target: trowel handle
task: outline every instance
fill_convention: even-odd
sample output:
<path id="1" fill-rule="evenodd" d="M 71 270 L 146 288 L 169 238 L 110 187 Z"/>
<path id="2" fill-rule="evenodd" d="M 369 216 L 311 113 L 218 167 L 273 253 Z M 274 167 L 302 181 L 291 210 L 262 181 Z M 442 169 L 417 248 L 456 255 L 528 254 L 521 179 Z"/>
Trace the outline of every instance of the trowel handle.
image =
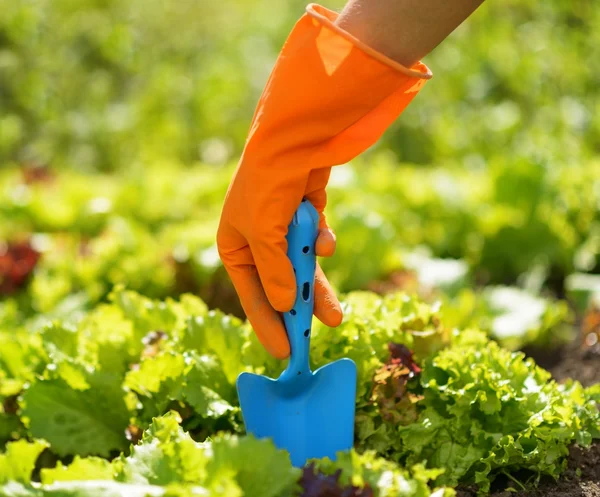
<path id="1" fill-rule="evenodd" d="M 284 320 L 291 349 L 290 360 L 284 376 L 294 376 L 310 373 L 309 354 L 311 327 L 314 305 L 314 290 L 316 261 L 315 244 L 318 232 L 319 220 L 318 212 L 308 200 L 304 199 L 298 208 L 289 226 L 287 237 L 288 249 L 287 253 L 295 272 L 297 293 L 293 309 L 288 312 L 284 313 Z"/>

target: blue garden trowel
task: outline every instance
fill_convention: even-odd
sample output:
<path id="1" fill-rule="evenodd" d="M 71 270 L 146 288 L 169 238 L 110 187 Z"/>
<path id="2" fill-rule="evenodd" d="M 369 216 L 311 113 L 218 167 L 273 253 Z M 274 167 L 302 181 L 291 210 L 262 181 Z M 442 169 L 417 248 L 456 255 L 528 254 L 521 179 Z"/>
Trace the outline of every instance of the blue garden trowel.
<path id="1" fill-rule="evenodd" d="M 319 220 L 318 214 L 309 201 L 303 200 L 295 214 L 288 230 L 288 254 L 296 274 L 297 295 L 294 308 L 283 315 L 291 350 L 288 366 L 278 379 L 243 372 L 237 379 L 237 389 L 247 433 L 252 434 L 258 438 L 271 438 L 277 447 L 288 451 L 293 465 L 297 467 L 303 466 L 308 459 L 328 457 L 334 461 L 337 452 L 349 450 L 353 446 L 355 405 L 357 374 L 356 365 L 352 360 L 345 358 L 324 366 L 312 373 L 309 363 L 309 349 L 314 300 L 314 280 L 316 263 L 315 246 Z"/>

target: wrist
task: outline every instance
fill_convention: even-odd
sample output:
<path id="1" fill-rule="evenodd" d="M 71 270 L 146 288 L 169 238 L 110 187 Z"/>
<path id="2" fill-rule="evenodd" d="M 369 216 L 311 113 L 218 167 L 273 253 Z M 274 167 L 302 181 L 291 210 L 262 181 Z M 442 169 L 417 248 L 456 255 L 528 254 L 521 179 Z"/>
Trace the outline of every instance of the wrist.
<path id="1" fill-rule="evenodd" d="M 431 79 L 432 73 L 426 65 L 419 61 L 406 65 L 390 57 L 385 53 L 379 50 L 364 40 L 357 37 L 355 33 L 351 33 L 345 29 L 345 24 L 339 14 L 315 3 L 310 3 L 306 9 L 307 14 L 314 20 L 351 43 L 369 56 L 408 76 L 423 79 Z"/>

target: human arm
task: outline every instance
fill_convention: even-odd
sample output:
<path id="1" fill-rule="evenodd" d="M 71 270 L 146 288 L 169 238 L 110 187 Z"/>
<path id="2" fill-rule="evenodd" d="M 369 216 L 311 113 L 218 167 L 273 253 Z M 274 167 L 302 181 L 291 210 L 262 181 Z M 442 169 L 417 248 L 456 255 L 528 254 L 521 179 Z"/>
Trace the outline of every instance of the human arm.
<path id="1" fill-rule="evenodd" d="M 485 0 L 349 0 L 337 20 L 336 25 L 353 35 L 367 45 L 407 67 L 409 67 L 426 56 L 479 7 Z"/>
<path id="2" fill-rule="evenodd" d="M 425 65 L 414 59 L 437 44 L 471 12 L 477 2 L 470 0 L 352 0 L 340 15 L 314 3 L 309 6 L 288 37 L 259 101 L 239 164 L 226 195 L 217 236 L 219 253 L 236 289 L 245 312 L 259 339 L 271 355 L 282 360 L 290 355 L 289 344 L 280 314 L 291 309 L 297 296 L 293 269 L 287 257 L 286 231 L 289 223 L 302 198 L 310 200 L 320 214 L 319 234 L 316 244 L 316 256 L 332 256 L 335 250 L 336 238 L 323 213 L 327 202 L 326 187 L 332 167 L 346 163 L 375 143 L 418 93 L 432 74 Z M 314 286 L 315 316 L 328 326 L 336 327 L 342 320 L 341 306 L 321 268 L 317 266 Z M 423 5 L 441 10 L 427 18 Z M 447 7 L 445 3 L 464 6 L 456 11 Z M 405 11 L 411 6 L 416 10 L 409 18 Z"/>

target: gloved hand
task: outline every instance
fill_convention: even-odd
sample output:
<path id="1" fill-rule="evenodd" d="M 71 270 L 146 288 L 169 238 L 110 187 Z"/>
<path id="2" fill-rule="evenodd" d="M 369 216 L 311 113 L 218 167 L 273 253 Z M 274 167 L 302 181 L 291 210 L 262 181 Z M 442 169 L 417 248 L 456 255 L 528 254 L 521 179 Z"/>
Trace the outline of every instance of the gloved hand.
<path id="1" fill-rule="evenodd" d="M 226 195 L 217 236 L 219 254 L 240 298 L 242 306 L 261 343 L 277 359 L 289 357 L 290 349 L 280 312 L 289 312 L 295 301 L 296 289 L 294 272 L 287 256 L 286 229 L 303 197 L 308 198 L 320 214 L 320 228 L 315 250 L 318 256 L 331 256 L 335 249 L 336 239 L 325 218 L 326 188 L 332 166 L 346 163 L 375 143 L 388 126 L 397 118 L 432 75 L 421 62 L 408 69 L 368 47 L 335 25 L 336 13 L 316 4 L 310 4 L 290 34 L 278 58 L 256 109 L 242 156 Z M 327 326 L 337 326 L 342 320 L 341 306 L 321 268 L 316 267 L 314 314 Z"/>

